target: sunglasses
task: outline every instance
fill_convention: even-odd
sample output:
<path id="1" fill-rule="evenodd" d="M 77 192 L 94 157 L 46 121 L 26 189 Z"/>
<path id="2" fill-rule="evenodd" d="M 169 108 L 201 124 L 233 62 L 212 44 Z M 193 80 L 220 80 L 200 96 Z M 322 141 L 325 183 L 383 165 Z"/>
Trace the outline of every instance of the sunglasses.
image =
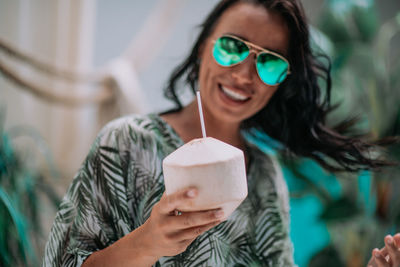
<path id="1" fill-rule="evenodd" d="M 234 66 L 243 62 L 252 52 L 256 52 L 256 57 L 255 64 L 258 75 L 265 84 L 273 86 L 282 83 L 290 72 L 288 60 L 282 56 L 272 51 L 265 49 L 232 35 L 223 35 L 215 41 L 212 53 L 214 58 L 219 65 L 226 67 Z"/>

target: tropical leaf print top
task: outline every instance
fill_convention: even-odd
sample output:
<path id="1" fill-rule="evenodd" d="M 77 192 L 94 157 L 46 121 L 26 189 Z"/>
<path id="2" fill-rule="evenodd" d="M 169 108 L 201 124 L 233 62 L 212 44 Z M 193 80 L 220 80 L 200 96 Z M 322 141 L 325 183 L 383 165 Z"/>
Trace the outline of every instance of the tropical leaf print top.
<path id="1" fill-rule="evenodd" d="M 161 198 L 164 188 L 162 161 L 167 155 L 181 146 L 183 142 L 173 129 L 156 114 L 145 115 L 134 115 L 118 119 L 110 123 L 100 132 L 80 170 L 75 177 L 64 198 L 55 219 L 45 251 L 43 266 L 80 266 L 92 252 L 105 248 L 143 224 L 150 215 L 153 206 Z M 160 258 L 156 266 L 293 266 L 292 246 L 288 236 L 288 199 L 286 186 L 273 161 L 253 145 L 247 143 L 250 162 L 248 173 L 248 196 L 228 220 L 201 235 L 182 253 L 176 256 Z"/>

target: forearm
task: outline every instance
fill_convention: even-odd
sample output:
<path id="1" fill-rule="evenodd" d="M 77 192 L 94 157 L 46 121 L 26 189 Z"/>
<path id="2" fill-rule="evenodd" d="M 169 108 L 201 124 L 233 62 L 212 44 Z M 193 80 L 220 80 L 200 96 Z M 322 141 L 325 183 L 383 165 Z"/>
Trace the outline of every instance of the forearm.
<path id="1" fill-rule="evenodd" d="M 140 226 L 139 228 L 117 241 L 110 246 L 102 250 L 95 252 L 87 258 L 82 267 L 101 266 L 99 267 L 105 266 L 103 267 L 110 266 L 115 267 L 130 266 L 147 267 L 152 266 L 159 258 L 151 254 L 153 253 L 147 249 L 140 240 L 141 230 Z"/>

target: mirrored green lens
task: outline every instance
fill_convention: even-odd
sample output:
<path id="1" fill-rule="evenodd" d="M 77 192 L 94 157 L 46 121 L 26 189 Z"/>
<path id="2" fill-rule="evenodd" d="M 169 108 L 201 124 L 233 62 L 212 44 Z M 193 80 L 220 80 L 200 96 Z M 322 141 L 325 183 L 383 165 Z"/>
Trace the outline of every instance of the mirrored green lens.
<path id="1" fill-rule="evenodd" d="M 226 36 L 223 36 L 216 41 L 214 47 L 213 51 L 213 55 L 218 64 L 225 66 L 230 66 L 238 63 L 244 60 L 249 54 L 249 49 L 246 44 L 245 44 L 239 40 Z"/>
<path id="2" fill-rule="evenodd" d="M 258 56 L 256 64 L 258 73 L 260 77 L 263 82 L 269 85 L 276 85 L 284 81 L 287 75 L 288 71 L 288 63 L 283 59 L 271 54 L 266 53 L 262 53 Z"/>

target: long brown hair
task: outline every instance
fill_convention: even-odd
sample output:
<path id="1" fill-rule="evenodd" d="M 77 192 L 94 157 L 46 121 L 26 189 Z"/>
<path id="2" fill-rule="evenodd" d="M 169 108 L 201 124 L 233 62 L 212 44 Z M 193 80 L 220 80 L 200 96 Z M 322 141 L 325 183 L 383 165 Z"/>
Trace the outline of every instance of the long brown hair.
<path id="1" fill-rule="evenodd" d="M 165 96 L 176 103 L 178 110 L 182 108 L 178 92 L 178 82 L 182 79 L 189 84 L 194 94 L 197 87 L 199 71 L 199 50 L 207 38 L 212 32 L 218 20 L 227 9 L 240 2 L 253 4 L 271 11 L 279 13 L 285 20 L 290 30 L 290 41 L 288 55 L 292 73 L 280 86 L 267 105 L 256 114 L 242 123 L 242 129 L 257 129 L 283 144 L 285 148 L 296 155 L 308 157 L 315 160 L 328 170 L 333 171 L 357 171 L 363 169 L 374 169 L 394 164 L 388 161 L 369 157 L 371 151 L 376 150 L 378 142 L 369 143 L 360 139 L 341 135 L 352 125 L 353 120 L 346 120 L 331 129 L 326 126 L 326 115 L 335 108 L 330 105 L 331 84 L 330 61 L 325 55 L 313 54 L 310 45 L 310 36 L 306 16 L 300 1 L 296 0 L 223 0 L 217 4 L 201 26 L 201 31 L 189 55 L 173 72 L 165 89 Z M 319 85 L 318 78 L 326 82 L 324 88 Z"/>

